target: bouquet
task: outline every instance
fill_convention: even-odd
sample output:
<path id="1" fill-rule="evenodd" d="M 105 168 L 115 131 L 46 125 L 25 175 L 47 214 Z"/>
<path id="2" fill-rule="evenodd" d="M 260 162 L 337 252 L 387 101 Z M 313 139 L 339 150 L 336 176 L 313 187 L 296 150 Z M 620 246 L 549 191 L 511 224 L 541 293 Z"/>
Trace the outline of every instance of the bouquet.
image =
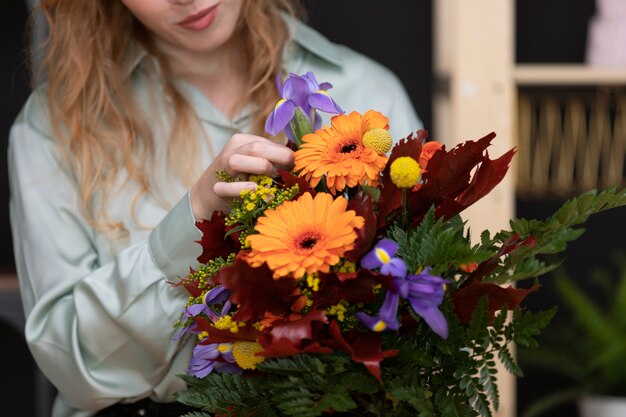
<path id="1" fill-rule="evenodd" d="M 467 141 L 449 150 L 437 142 L 427 142 L 427 131 L 419 130 L 393 145 L 387 117 L 376 111 L 344 113 L 328 94 L 331 84 L 319 84 L 311 72 L 301 76 L 291 74 L 279 88 L 282 97 L 267 120 L 266 129 L 272 136 L 284 131 L 296 151 L 294 172 L 281 171 L 279 177 L 250 176 L 258 186 L 234 200 L 229 213 L 214 212 L 211 219 L 197 223 L 203 233 L 201 267 L 175 285 L 183 286 L 191 293 L 179 323 L 181 336 L 191 334 L 198 338 L 184 379 L 189 388 L 177 394 L 177 400 L 200 409 L 192 416 L 317 416 L 327 414 L 370 416 L 490 416 L 499 400 L 495 366 L 498 359 L 513 375 L 523 374 L 511 352 L 511 345 L 536 346 L 535 336 L 547 325 L 556 310 L 532 313 L 519 306 L 526 296 L 540 287 L 536 284 L 526 289 L 512 287 L 515 281 L 535 278 L 555 268 L 538 257 L 558 252 L 582 233 L 578 226 L 591 214 L 626 203 L 626 192 L 613 190 L 585 194 L 570 201 L 546 221 L 512 220 L 508 231 L 480 233 L 479 243 L 471 243 L 470 232 L 458 214 L 491 191 L 506 174 L 515 150 L 491 160 L 486 150 L 496 135 L 492 133 L 476 141 Z M 322 127 L 317 110 L 335 114 L 330 125 Z M 233 180 L 224 171 L 219 174 L 223 181 Z"/>

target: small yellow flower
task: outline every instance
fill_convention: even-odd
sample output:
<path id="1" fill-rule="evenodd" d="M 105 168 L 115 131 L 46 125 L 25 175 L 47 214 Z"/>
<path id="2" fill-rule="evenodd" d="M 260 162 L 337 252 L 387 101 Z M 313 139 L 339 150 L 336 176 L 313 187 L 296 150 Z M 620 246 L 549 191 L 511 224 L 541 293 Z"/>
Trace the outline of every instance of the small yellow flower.
<path id="1" fill-rule="evenodd" d="M 363 143 L 365 147 L 375 150 L 378 154 L 383 155 L 387 153 L 391 149 L 393 140 L 388 130 L 380 128 L 374 128 L 374 129 L 367 130 L 363 136 Z"/>
<path id="2" fill-rule="evenodd" d="M 207 331 L 203 331 L 197 335 L 199 341 L 201 341 L 209 336 L 209 335 Z"/>
<path id="3" fill-rule="evenodd" d="M 235 343 L 233 349 L 233 355 L 237 365 L 243 369 L 255 369 L 256 365 L 264 361 L 264 357 L 255 354 L 264 350 L 258 342 L 240 341 Z"/>
<path id="4" fill-rule="evenodd" d="M 237 322 L 232 320 L 231 316 L 221 316 L 214 324 L 215 328 L 216 328 L 220 330 L 228 330 L 233 333 L 237 333 L 239 329 L 239 327 L 241 327 L 240 323 Z"/>
<path id="5" fill-rule="evenodd" d="M 319 287 L 320 281 L 317 274 L 315 273 L 307 273 L 306 276 L 307 283 L 308 287 L 312 289 L 313 292 L 319 291 Z"/>
<path id="6" fill-rule="evenodd" d="M 247 203 L 246 208 L 247 211 L 251 211 L 255 209 L 256 207 L 256 205 L 255 204 L 250 202 L 251 203 Z"/>
<path id="7" fill-rule="evenodd" d="M 420 177 L 421 173 L 421 169 L 416 160 L 410 157 L 399 157 L 391 164 L 390 171 L 391 180 L 398 188 L 411 188 L 416 184 Z"/>
<path id="8" fill-rule="evenodd" d="M 336 316 L 339 322 L 343 322 L 345 319 L 345 314 L 347 311 L 347 304 L 346 302 L 342 300 L 339 304 L 332 306 L 331 306 L 327 309 L 326 310 L 326 314 L 329 315 Z"/>

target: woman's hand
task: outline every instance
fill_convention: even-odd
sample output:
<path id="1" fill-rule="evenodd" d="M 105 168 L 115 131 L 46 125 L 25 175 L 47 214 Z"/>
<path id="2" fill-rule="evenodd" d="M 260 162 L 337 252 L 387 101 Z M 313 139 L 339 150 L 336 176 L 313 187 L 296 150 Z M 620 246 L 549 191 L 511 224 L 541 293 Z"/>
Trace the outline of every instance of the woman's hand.
<path id="1" fill-rule="evenodd" d="M 246 178 L 248 174 L 266 175 L 273 177 L 278 176 L 278 169 L 290 169 L 293 165 L 293 151 L 285 146 L 281 145 L 259 136 L 241 133 L 233 135 L 220 153 L 192 187 L 190 191 L 190 197 L 191 205 L 194 216 L 197 220 L 210 218 L 213 212 L 217 210 L 228 212 L 230 199 L 238 197 L 243 190 L 247 189 L 252 190 L 256 189 L 256 184 L 248 181 L 222 182 L 216 176 L 216 171 L 222 170 L 235 178 L 242 176 Z"/>

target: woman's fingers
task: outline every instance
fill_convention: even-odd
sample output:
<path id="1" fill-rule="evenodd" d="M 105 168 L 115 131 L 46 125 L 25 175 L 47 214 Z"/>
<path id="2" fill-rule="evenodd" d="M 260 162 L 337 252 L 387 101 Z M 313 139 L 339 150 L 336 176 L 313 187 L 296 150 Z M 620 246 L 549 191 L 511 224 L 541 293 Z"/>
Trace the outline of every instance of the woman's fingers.
<path id="1" fill-rule="evenodd" d="M 248 190 L 253 191 L 257 189 L 257 184 L 253 182 L 242 182 L 218 182 L 214 184 L 213 190 L 215 194 L 221 198 L 235 198 L 240 197 L 242 190 Z"/>
<path id="2" fill-rule="evenodd" d="M 238 153 L 246 155 L 265 159 L 275 165 L 288 166 L 293 166 L 294 156 L 293 151 L 285 146 L 274 143 L 268 140 L 260 141 L 262 140 L 258 140 L 241 145 L 236 153 Z"/>
<path id="3" fill-rule="evenodd" d="M 250 174 L 265 175 L 273 177 L 277 176 L 277 170 L 271 162 L 264 158 L 239 154 L 233 154 L 228 158 L 226 172 L 233 176 L 237 176 L 237 174 Z"/>

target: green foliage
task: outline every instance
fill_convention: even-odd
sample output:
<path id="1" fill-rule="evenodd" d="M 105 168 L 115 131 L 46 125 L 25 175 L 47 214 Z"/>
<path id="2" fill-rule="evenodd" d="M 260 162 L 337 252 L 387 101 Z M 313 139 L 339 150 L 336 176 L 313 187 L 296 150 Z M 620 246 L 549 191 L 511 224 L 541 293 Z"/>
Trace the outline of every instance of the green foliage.
<path id="1" fill-rule="evenodd" d="M 545 221 L 521 219 L 510 220 L 511 231 L 504 231 L 497 234 L 491 239 L 484 237 L 481 245 L 488 246 L 501 246 L 508 240 L 515 236 L 519 236 L 523 238 L 532 236 L 534 241 L 532 245 L 522 245 L 499 261 L 497 267 L 485 277 L 483 281 L 501 284 L 522 280 L 542 275 L 556 268 L 558 264 L 550 265 L 536 258 L 541 255 L 554 254 L 564 251 L 568 242 L 575 240 L 583 233 L 584 229 L 574 227 L 586 221 L 591 215 L 602 212 L 615 207 L 626 205 L 626 189 L 619 191 L 613 188 L 601 192 L 593 191 L 583 194 L 566 202 L 560 209 Z"/>
<path id="2" fill-rule="evenodd" d="M 442 219 L 435 220 L 434 209 L 431 208 L 420 225 L 416 229 L 406 230 L 397 225 L 390 231 L 390 237 L 398 243 L 399 247 L 398 255 L 406 262 L 409 271 L 417 271 L 429 266 L 433 268 L 432 272 L 437 275 L 444 275 L 448 272 L 457 270 L 459 265 L 474 262 L 479 263 L 487 259 L 494 253 L 490 247 L 485 248 L 480 245 L 472 246 L 469 236 L 464 234 L 465 224 L 458 215 L 445 223 Z"/>

